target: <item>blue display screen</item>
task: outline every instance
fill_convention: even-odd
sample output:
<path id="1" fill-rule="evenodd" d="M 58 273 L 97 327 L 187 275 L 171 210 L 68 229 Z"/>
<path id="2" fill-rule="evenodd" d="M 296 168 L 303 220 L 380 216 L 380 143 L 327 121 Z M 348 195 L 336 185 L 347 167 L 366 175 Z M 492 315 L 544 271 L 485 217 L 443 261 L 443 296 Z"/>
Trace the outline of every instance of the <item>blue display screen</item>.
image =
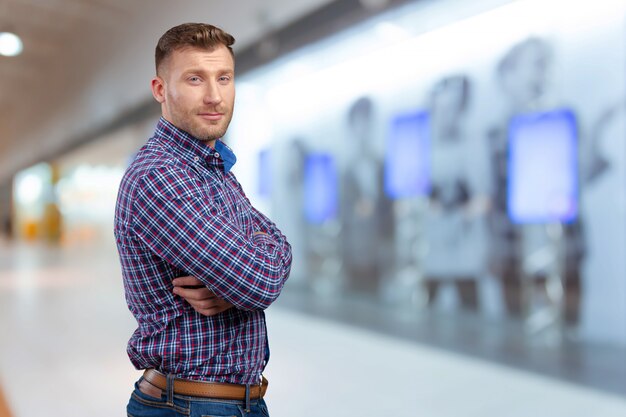
<path id="1" fill-rule="evenodd" d="M 390 198 L 395 199 L 428 194 L 430 186 L 430 126 L 429 115 L 427 111 L 423 111 L 399 116 L 392 120 L 385 156 L 385 191 Z"/>
<path id="2" fill-rule="evenodd" d="M 273 176 L 272 161 L 272 153 L 268 148 L 259 152 L 258 159 L 259 166 L 258 187 L 258 192 L 261 197 L 271 197 Z"/>
<path id="3" fill-rule="evenodd" d="M 312 153 L 306 156 L 304 170 L 304 203 L 305 217 L 309 223 L 316 224 L 320 224 L 328 220 L 336 218 L 338 209 L 338 175 L 334 159 L 330 154 L 322 153 Z"/>
<path id="4" fill-rule="evenodd" d="M 508 213 L 511 220 L 517 223 L 533 223 L 570 222 L 576 219 L 578 212 L 578 144 L 576 118 L 573 112 L 567 108 L 548 112 L 520 115 L 512 118 L 509 127 L 508 194 Z"/>

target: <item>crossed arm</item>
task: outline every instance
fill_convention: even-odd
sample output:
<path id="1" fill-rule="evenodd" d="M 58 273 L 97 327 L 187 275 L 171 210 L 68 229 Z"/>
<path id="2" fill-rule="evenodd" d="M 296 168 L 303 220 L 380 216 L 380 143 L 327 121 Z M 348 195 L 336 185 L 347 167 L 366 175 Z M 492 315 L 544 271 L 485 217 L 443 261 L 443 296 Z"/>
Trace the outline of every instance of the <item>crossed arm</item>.
<path id="1" fill-rule="evenodd" d="M 271 221 L 255 209 L 251 207 L 255 230 L 251 236 L 240 230 L 227 218 L 221 215 L 216 202 L 212 201 L 203 190 L 205 186 L 199 179 L 185 170 L 177 167 L 158 167 L 146 174 L 137 194 L 135 216 L 135 230 L 139 238 L 160 258 L 179 269 L 187 272 L 188 276 L 177 278 L 174 282 L 174 293 L 184 298 L 201 314 L 214 315 L 233 306 L 242 310 L 266 309 L 278 296 L 289 274 L 291 263 L 291 249 L 285 238 Z M 239 187 L 239 198 L 247 199 Z"/>
<path id="2" fill-rule="evenodd" d="M 235 306 L 219 297 L 205 286 L 202 281 L 193 276 L 184 276 L 173 279 L 174 286 L 173 293 L 185 299 L 186 302 L 190 304 L 195 311 L 207 317 L 219 314 Z"/>

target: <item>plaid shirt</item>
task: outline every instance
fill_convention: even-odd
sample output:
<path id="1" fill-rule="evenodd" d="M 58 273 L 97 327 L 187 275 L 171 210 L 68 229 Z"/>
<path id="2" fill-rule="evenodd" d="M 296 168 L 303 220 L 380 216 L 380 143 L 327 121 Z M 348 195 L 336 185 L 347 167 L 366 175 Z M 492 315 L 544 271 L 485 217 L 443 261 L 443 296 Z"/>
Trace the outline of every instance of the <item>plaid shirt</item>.
<path id="1" fill-rule="evenodd" d="M 138 369 L 154 368 L 181 378 L 242 384 L 257 384 L 269 356 L 264 311 L 279 295 L 288 276 L 291 263 L 291 249 L 285 238 L 272 222 L 252 206 L 230 168 L 237 158 L 222 141 L 218 141 L 213 149 L 161 118 L 154 135 L 139 152 L 121 181 L 115 216 L 115 233 L 121 264 L 127 303 L 139 326 L 130 339 L 127 350 L 132 363 Z M 197 276 L 212 292 L 236 306 L 213 317 L 200 316 L 183 298 L 173 295 L 173 278 L 188 275 Z"/>

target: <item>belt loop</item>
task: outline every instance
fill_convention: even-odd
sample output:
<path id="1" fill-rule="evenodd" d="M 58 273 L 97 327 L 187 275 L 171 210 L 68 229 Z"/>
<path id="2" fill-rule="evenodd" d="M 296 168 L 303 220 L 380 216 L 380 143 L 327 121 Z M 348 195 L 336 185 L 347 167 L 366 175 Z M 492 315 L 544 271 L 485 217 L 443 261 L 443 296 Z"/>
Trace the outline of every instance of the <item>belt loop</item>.
<path id="1" fill-rule="evenodd" d="M 263 398 L 263 387 L 265 378 L 262 373 L 260 376 L 259 387 L 259 398 Z"/>
<path id="2" fill-rule="evenodd" d="M 174 405 L 174 375 L 168 373 L 166 377 L 166 384 L 167 400 L 167 404 L 170 405 Z"/>
<path id="3" fill-rule="evenodd" d="M 245 411 L 246 413 L 250 413 L 251 412 L 250 397 L 250 384 L 246 384 L 245 387 Z"/>

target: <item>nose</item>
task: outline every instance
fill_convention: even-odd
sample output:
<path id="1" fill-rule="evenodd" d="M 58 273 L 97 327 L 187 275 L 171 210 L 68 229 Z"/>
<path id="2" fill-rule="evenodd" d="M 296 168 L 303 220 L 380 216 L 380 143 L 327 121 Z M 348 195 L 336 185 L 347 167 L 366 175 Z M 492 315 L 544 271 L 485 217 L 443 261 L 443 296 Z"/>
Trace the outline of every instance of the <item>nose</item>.
<path id="1" fill-rule="evenodd" d="M 217 82 L 213 81 L 206 84 L 206 89 L 203 100 L 205 105 L 214 105 L 219 104 L 222 100 L 220 88 Z"/>

